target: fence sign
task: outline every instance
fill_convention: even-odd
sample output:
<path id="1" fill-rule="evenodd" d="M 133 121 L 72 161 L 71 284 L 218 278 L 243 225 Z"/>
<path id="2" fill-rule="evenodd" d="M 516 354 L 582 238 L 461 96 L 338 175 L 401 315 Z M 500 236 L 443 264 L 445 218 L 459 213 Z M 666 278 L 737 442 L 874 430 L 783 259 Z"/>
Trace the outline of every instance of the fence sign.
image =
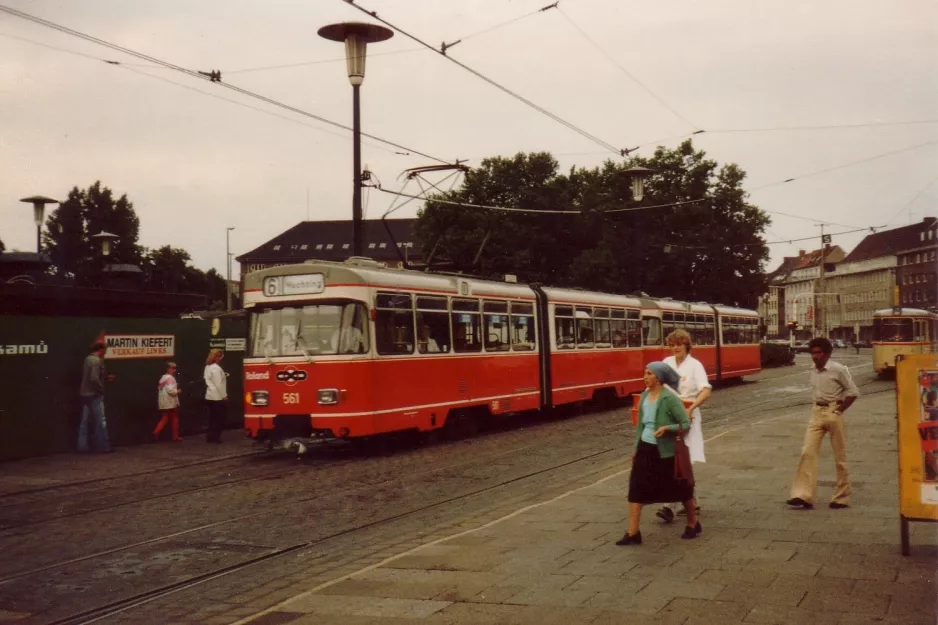
<path id="1" fill-rule="evenodd" d="M 175 335 L 159 335 L 155 334 L 133 335 L 125 334 L 119 335 L 105 334 L 104 339 L 106 346 L 105 359 L 152 358 L 169 358 L 175 356 Z"/>
<path id="2" fill-rule="evenodd" d="M 902 548 L 903 555 L 909 555 L 908 521 L 938 521 L 938 357 L 934 354 L 898 356 L 896 372 L 900 515 Z"/>

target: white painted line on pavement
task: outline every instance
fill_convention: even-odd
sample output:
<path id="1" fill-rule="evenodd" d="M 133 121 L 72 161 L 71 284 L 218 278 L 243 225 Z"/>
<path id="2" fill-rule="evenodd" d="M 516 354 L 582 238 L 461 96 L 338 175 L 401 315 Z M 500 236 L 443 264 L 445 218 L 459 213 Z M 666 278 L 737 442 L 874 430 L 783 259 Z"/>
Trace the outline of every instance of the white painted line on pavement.
<path id="1" fill-rule="evenodd" d="M 415 547 L 353 572 L 320 584 L 308 590 L 298 594 L 268 608 L 234 622 L 230 625 L 245 625 L 253 620 L 280 609 L 292 602 L 307 597 L 329 587 L 384 566 L 394 561 L 415 553 L 427 547 L 431 547 L 450 540 L 468 535 L 493 526 L 506 520 L 513 518 L 533 509 L 554 503 L 577 493 L 629 473 L 632 468 L 627 468 L 604 477 L 590 484 L 573 489 L 548 500 L 523 507 L 504 516 L 477 527 L 434 540 Z M 706 439 L 705 442 L 710 442 L 727 434 L 758 425 L 794 416 L 806 414 L 804 410 L 789 413 L 755 422 L 737 426 Z"/>

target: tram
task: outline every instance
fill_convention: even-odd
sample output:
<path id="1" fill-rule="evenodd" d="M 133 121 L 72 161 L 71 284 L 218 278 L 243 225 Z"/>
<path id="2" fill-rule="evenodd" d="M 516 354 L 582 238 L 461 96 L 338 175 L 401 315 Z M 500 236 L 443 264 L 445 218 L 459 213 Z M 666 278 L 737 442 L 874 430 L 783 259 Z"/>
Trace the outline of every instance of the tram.
<path id="1" fill-rule="evenodd" d="M 670 354 L 663 340 L 673 329 L 684 328 L 694 337 L 694 352 L 713 381 L 759 373 L 758 317 L 755 311 L 711 305 L 483 280 L 390 268 L 368 259 L 353 258 L 343 263 L 314 261 L 253 272 L 245 276 L 244 305 L 250 317 L 248 352 L 244 362 L 245 434 L 261 442 L 292 438 L 359 438 L 406 430 L 426 431 L 527 410 L 547 409 L 592 399 L 623 397 L 642 389 L 644 364 Z"/>
<path id="2" fill-rule="evenodd" d="M 872 343 L 873 365 L 876 372 L 881 374 L 895 370 L 896 356 L 908 354 L 938 353 L 938 314 L 926 310 L 903 307 L 877 310 L 873 314 L 873 339 Z"/>

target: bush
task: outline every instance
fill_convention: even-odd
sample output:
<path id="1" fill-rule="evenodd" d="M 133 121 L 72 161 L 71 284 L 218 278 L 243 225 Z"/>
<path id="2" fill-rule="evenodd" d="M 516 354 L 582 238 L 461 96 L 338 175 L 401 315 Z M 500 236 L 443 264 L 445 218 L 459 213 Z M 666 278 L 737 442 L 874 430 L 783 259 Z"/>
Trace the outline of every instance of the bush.
<path id="1" fill-rule="evenodd" d="M 762 368 L 785 366 L 793 364 L 795 355 L 788 345 L 769 343 L 762 343 L 760 347 L 760 354 L 761 364 Z"/>

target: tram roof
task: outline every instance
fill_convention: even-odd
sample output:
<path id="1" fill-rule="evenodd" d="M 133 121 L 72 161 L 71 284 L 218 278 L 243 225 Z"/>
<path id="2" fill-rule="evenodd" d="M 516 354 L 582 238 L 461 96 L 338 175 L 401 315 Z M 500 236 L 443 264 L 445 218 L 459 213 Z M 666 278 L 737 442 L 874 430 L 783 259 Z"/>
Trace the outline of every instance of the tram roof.
<path id="1" fill-rule="evenodd" d="M 914 308 L 902 307 L 897 309 L 889 308 L 876 310 L 872 313 L 874 317 L 896 317 L 901 316 L 905 317 L 910 316 L 916 316 L 938 318 L 938 313 L 922 309 Z"/>

